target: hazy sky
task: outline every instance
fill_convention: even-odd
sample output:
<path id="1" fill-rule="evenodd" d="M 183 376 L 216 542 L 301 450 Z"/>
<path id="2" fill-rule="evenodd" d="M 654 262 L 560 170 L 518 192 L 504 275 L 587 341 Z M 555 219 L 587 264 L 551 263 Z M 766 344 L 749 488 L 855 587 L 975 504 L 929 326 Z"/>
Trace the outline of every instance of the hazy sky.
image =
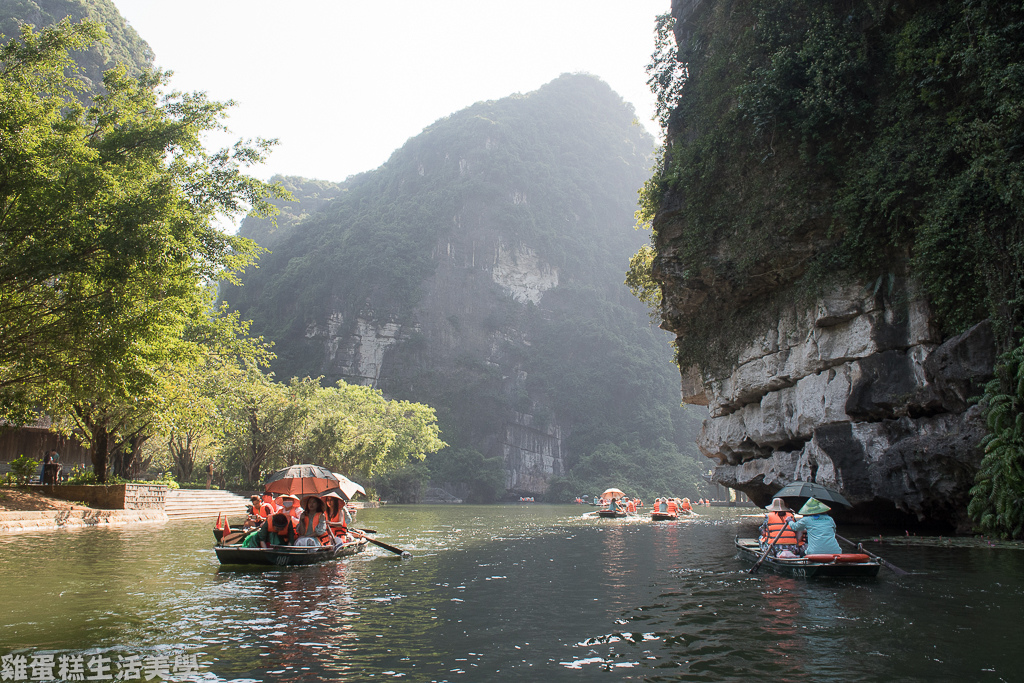
<path id="1" fill-rule="evenodd" d="M 213 99 L 238 101 L 230 117 L 231 141 L 241 137 L 278 138 L 280 142 L 266 165 L 253 172 L 262 179 L 277 173 L 338 181 L 383 164 L 394 150 L 436 120 L 479 101 L 532 91 L 566 72 L 586 72 L 599 76 L 636 109 L 638 120 L 654 134 L 652 94 L 647 89 L 645 67 L 653 50 L 654 17 L 669 10 L 670 0 L 432 0 L 274 0 L 114 0 L 119 10 L 153 49 L 158 67 L 174 71 L 173 88 L 204 91 Z"/>

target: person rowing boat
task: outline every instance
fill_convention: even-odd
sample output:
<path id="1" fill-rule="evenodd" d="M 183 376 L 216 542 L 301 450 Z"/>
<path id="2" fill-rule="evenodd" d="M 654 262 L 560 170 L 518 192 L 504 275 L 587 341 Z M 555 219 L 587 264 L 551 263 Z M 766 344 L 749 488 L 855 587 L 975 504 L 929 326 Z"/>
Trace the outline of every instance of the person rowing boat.
<path id="1" fill-rule="evenodd" d="M 807 555 L 828 554 L 841 554 L 843 550 L 836 539 L 836 525 L 833 519 L 827 514 L 831 508 L 814 498 L 809 498 L 788 526 L 795 531 L 805 531 L 807 535 L 806 547 L 803 552 Z"/>

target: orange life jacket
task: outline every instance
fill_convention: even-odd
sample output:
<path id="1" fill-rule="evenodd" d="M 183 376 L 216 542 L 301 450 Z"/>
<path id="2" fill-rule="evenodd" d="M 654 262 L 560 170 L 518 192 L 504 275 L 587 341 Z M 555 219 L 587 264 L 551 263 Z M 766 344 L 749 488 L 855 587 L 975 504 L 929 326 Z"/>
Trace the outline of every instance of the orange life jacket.
<path id="1" fill-rule="evenodd" d="M 689 502 L 684 500 L 681 505 L 681 509 L 685 511 L 692 511 L 692 507 L 690 503 Z"/>
<path id="2" fill-rule="evenodd" d="M 333 512 L 329 513 L 328 520 L 333 523 L 342 525 L 340 528 L 335 528 L 334 531 L 335 535 L 342 536 L 347 535 L 347 523 L 343 505 L 339 502 L 333 506 Z"/>
<path id="3" fill-rule="evenodd" d="M 317 538 L 323 543 L 329 542 L 331 535 L 330 529 L 326 524 L 326 515 L 322 512 L 316 512 L 311 514 L 305 513 L 301 516 L 296 529 L 297 536 L 309 536 Z M 322 534 L 317 534 L 316 529 L 322 519 L 325 523 L 326 531 Z"/>
<path id="4" fill-rule="evenodd" d="M 767 528 L 762 536 L 762 540 L 766 543 L 771 543 L 779 533 L 786 521 L 790 517 L 789 513 L 782 513 L 770 510 L 767 514 Z M 798 533 L 787 526 L 776 542 L 776 545 L 795 545 L 799 544 Z"/>
<path id="5" fill-rule="evenodd" d="M 627 506 L 627 510 L 631 513 L 635 513 L 636 511 L 636 504 L 634 500 L 630 500 L 630 501 Z"/>
<path id="6" fill-rule="evenodd" d="M 671 514 L 672 513 L 677 513 L 678 509 L 674 499 L 669 499 L 667 502 L 667 512 Z"/>

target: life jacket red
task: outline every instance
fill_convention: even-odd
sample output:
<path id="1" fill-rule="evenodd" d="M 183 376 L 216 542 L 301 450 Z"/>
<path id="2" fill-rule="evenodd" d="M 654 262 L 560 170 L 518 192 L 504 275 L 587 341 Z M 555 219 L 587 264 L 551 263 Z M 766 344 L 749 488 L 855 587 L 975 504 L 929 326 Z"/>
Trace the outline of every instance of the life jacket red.
<path id="1" fill-rule="evenodd" d="M 782 528 L 786 521 L 790 517 L 789 513 L 782 513 L 770 510 L 767 514 L 767 528 L 762 537 L 762 541 L 770 544 Z M 787 526 L 785 530 L 775 543 L 778 545 L 795 545 L 799 544 L 798 533 Z"/>
<path id="2" fill-rule="evenodd" d="M 692 511 L 692 507 L 689 501 L 685 499 L 684 499 L 681 504 L 681 509 L 685 511 Z"/>
<path id="3" fill-rule="evenodd" d="M 667 502 L 667 512 L 671 514 L 678 512 L 678 508 L 676 503 L 674 499 L 669 499 Z"/>
<path id="4" fill-rule="evenodd" d="M 636 504 L 635 500 L 630 500 L 630 501 L 627 506 L 627 508 L 628 512 L 633 513 L 637 512 L 636 511 Z"/>

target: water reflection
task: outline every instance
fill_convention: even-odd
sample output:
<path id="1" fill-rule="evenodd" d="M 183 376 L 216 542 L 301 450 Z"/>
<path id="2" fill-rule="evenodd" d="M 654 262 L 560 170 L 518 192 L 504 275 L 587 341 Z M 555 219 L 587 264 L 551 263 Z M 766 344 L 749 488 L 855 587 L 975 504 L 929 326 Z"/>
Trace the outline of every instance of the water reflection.
<path id="1" fill-rule="evenodd" d="M 404 562 L 378 548 L 341 561 L 307 567 L 220 572 L 207 523 L 23 535 L 0 540 L 0 568 L 6 585 L 2 655 L 14 651 L 104 651 L 127 654 L 194 652 L 209 679 L 283 681 L 362 680 L 370 676 L 419 680 L 561 680 L 608 679 L 721 681 L 769 678 L 781 681 L 842 680 L 1013 680 L 1021 663 L 1019 613 L 1024 604 L 1024 553 L 1015 550 L 882 547 L 877 552 L 902 567 L 926 572 L 898 579 L 889 572 L 865 582 L 816 582 L 745 572 L 750 566 L 736 559 L 731 537 L 751 532 L 752 523 L 727 510 L 702 511 L 700 518 L 672 523 L 583 519 L 580 507 L 534 506 L 401 507 L 362 511 L 358 525 L 379 529 L 392 544 L 413 549 L 416 557 Z"/>

